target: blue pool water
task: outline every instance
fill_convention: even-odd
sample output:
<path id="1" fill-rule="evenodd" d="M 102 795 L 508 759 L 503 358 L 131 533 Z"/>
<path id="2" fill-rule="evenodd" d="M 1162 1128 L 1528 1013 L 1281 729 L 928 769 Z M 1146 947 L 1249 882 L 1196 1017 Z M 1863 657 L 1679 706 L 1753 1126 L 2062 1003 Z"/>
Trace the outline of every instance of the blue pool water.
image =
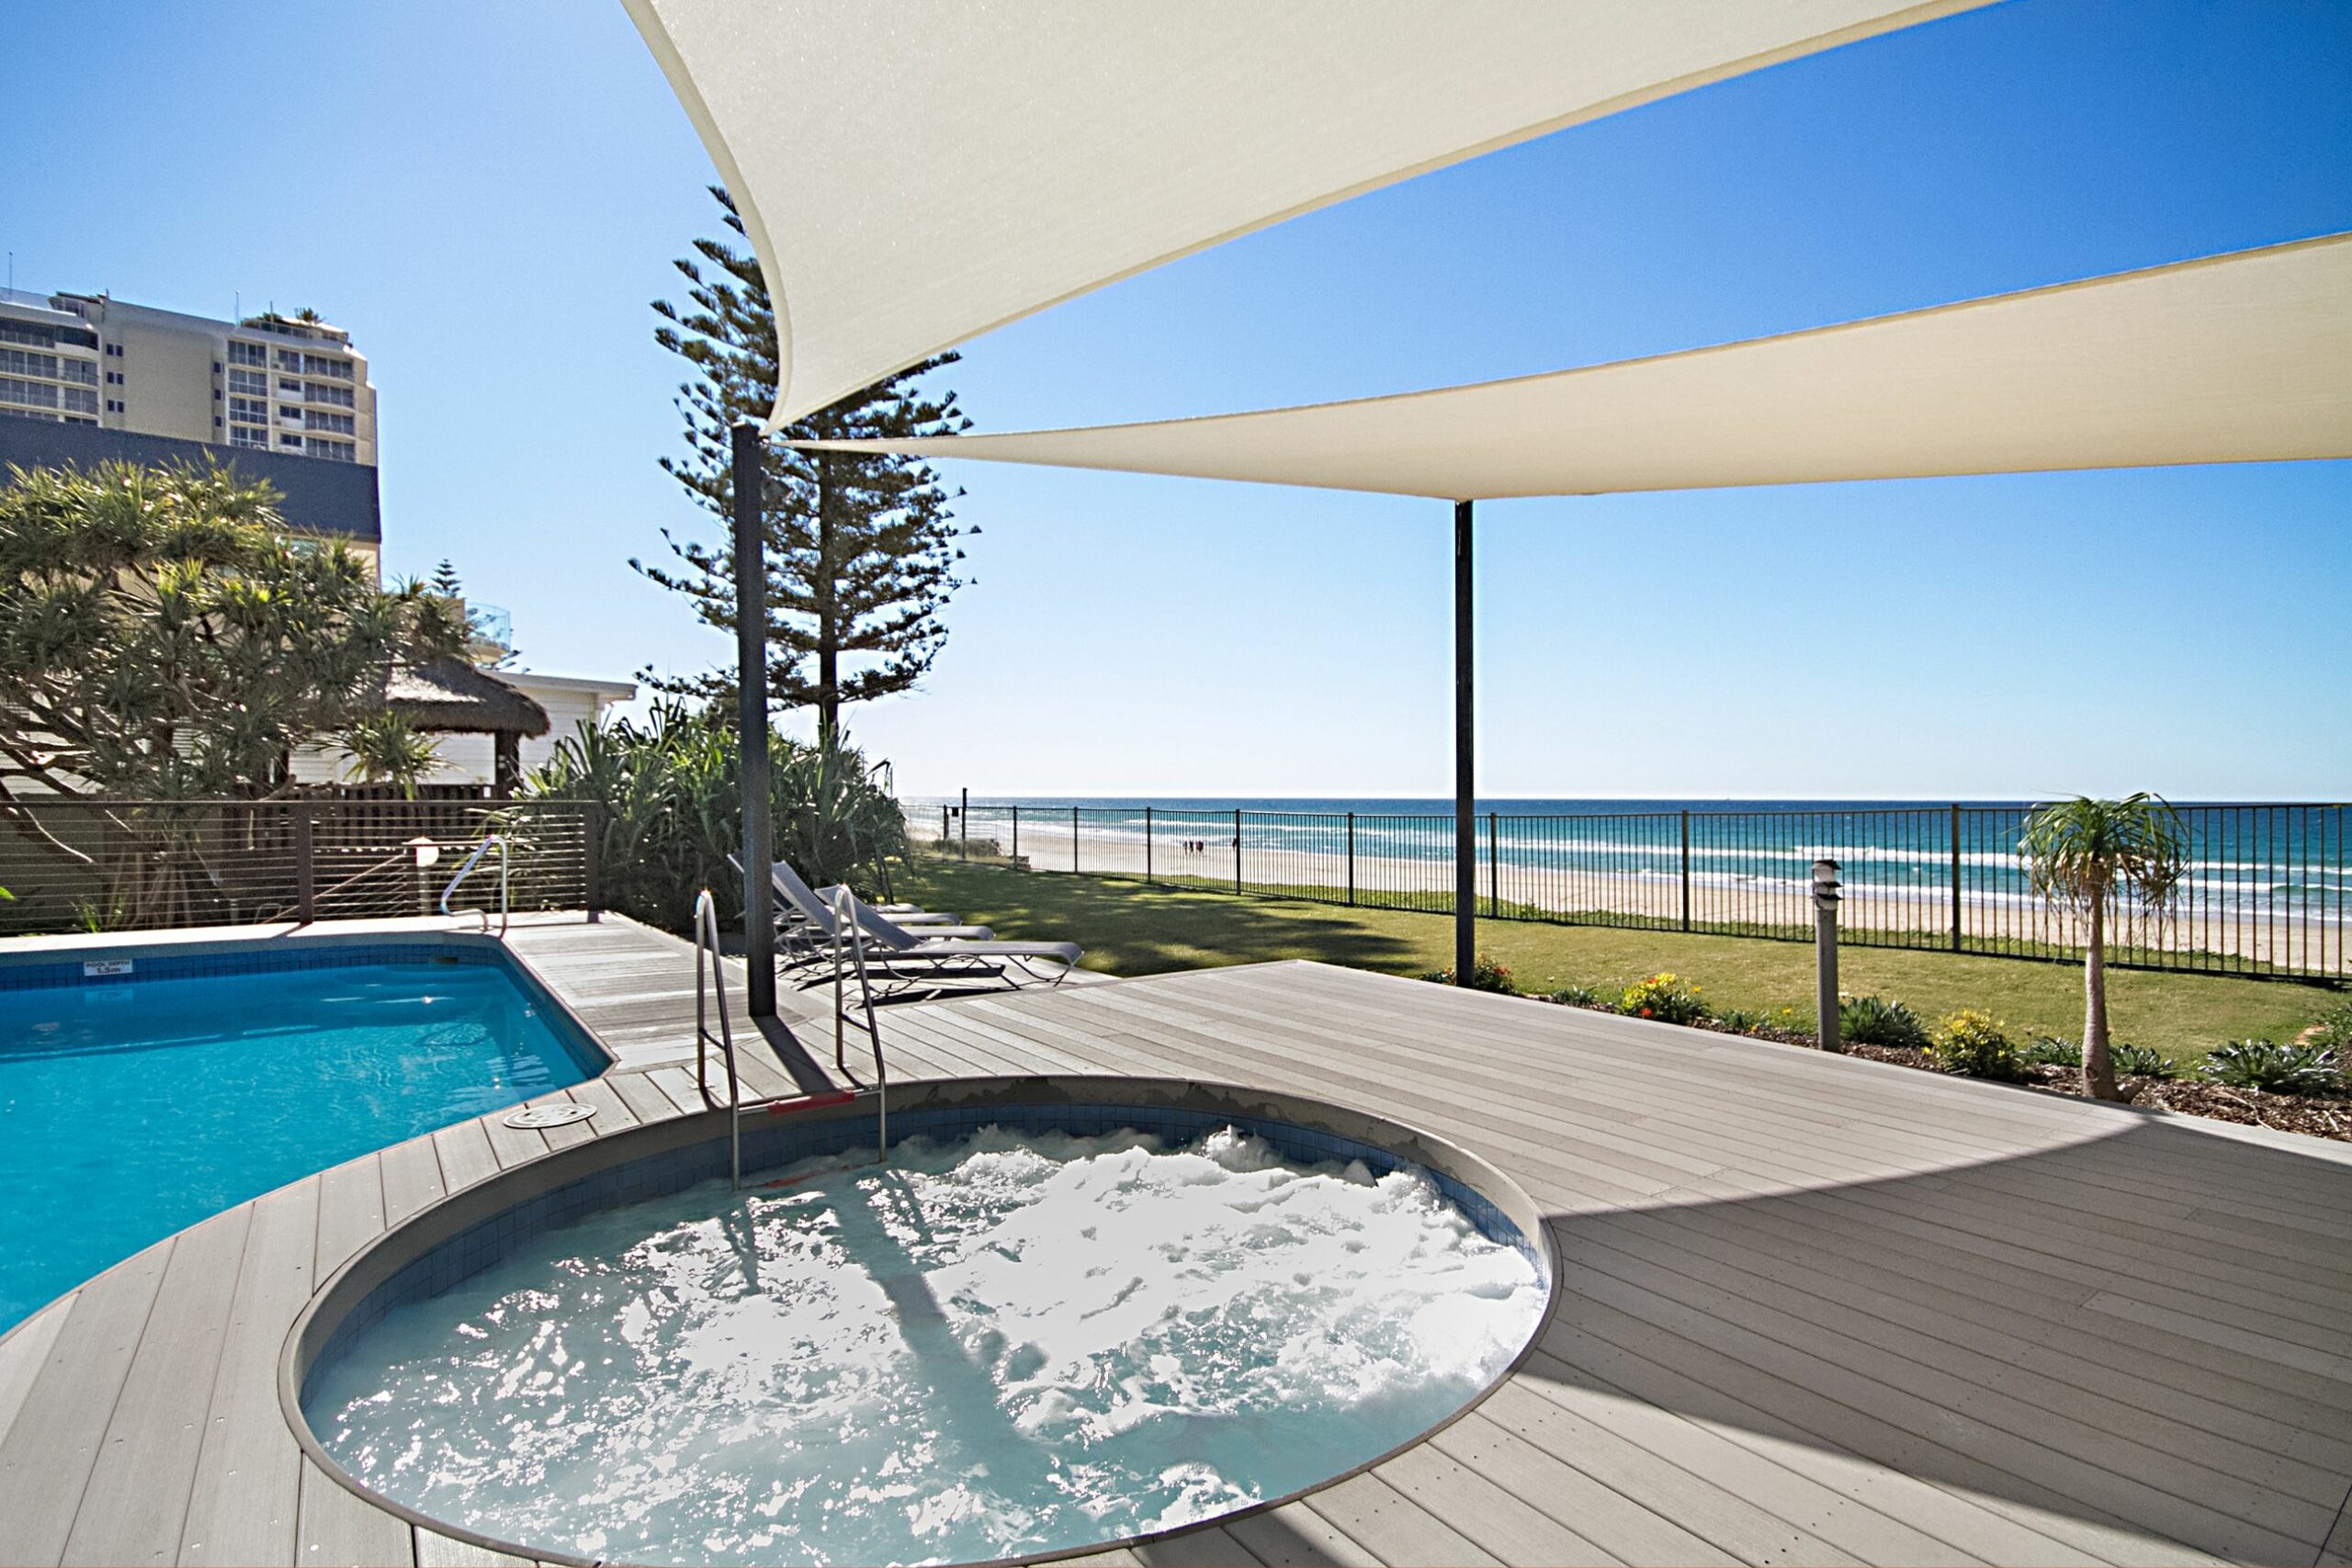
<path id="1" fill-rule="evenodd" d="M 88 1276 L 218 1211 L 371 1150 L 580 1081 L 602 1067 L 593 1049 L 535 988 L 499 962 L 419 955 L 413 961 L 0 989 L 0 1332 Z"/>

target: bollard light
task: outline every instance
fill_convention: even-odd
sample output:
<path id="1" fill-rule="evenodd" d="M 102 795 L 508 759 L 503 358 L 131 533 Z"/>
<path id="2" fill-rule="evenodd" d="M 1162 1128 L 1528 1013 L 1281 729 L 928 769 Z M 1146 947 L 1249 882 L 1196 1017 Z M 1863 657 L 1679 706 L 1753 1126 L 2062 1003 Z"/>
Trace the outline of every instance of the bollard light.
<path id="1" fill-rule="evenodd" d="M 420 871 L 436 865 L 440 858 L 440 847 L 430 836 L 419 836 L 405 841 L 405 845 L 412 852 L 414 864 Z"/>
<path id="2" fill-rule="evenodd" d="M 1838 966 L 1838 914 L 1840 898 L 1839 862 L 1826 858 L 1815 860 L 1812 866 L 1812 890 L 1816 917 L 1816 1026 L 1820 1046 L 1825 1052 L 1838 1053 L 1843 1049 L 1839 1032 Z"/>

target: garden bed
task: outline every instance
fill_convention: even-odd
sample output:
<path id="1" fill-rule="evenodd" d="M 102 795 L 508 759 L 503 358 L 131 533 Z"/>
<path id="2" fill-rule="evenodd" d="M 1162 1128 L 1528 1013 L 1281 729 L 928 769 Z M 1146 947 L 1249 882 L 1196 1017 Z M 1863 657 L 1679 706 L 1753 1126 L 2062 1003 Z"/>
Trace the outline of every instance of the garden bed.
<path id="1" fill-rule="evenodd" d="M 2123 1077 L 2118 1086 L 2130 1103 L 2211 1119 L 2352 1143 L 2352 1099 L 2265 1092 L 2191 1080 Z M 1847 1043 L 1843 1054 L 1923 1071 L 1940 1072 L 1924 1049 Z M 2027 1066 L 2016 1081 L 2065 1094 L 2083 1096 L 2080 1069 L 2052 1066 Z M 1712 1019 L 1696 1021 L 1694 1028 L 1812 1049 L 1817 1043 L 1812 1033 L 1790 1029 L 1733 1030 Z M 1614 1012 L 1619 1010 L 1604 1006 L 1589 1010 Z"/>

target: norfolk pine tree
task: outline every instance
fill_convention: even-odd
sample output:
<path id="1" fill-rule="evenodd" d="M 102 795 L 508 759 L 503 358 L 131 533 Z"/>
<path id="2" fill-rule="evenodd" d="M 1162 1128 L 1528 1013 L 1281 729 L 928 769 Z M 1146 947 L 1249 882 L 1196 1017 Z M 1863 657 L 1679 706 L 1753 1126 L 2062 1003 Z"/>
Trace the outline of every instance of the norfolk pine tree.
<path id="1" fill-rule="evenodd" d="M 785 707 L 815 706 L 820 739 L 838 739 L 842 707 L 909 689 L 932 667 L 946 638 L 939 613 L 962 582 L 950 495 L 927 464 L 898 456 L 799 452 L 771 441 L 764 446 L 764 529 L 768 589 L 768 682 L 773 699 Z M 689 285 L 684 307 L 656 300 L 658 344 L 687 361 L 695 374 L 678 389 L 687 453 L 661 465 L 724 525 L 731 519 L 730 426 L 741 419 L 763 420 L 779 369 L 775 318 L 766 287 L 729 196 L 713 186 L 732 239 L 702 239 L 675 265 Z M 902 438 L 956 434 L 967 426 L 951 392 L 931 394 L 919 384 L 927 373 L 955 361 L 951 354 L 919 364 L 786 427 L 780 439 Z M 663 534 L 675 564 L 630 564 L 650 580 L 688 597 L 705 624 L 731 633 L 736 629 L 731 527 L 723 527 L 716 547 Z M 662 690 L 730 705 L 737 678 L 730 669 L 673 679 L 646 671 L 640 678 Z"/>

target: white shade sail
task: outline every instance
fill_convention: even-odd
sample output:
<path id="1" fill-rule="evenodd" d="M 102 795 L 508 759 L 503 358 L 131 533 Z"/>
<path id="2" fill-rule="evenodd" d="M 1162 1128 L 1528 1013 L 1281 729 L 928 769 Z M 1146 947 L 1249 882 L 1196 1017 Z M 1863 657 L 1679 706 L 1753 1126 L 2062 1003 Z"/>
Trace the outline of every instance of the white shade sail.
<path id="1" fill-rule="evenodd" d="M 911 441 L 887 448 L 923 455 L 1462 499 L 1615 492 L 1952 475 L 2352 457 L 2352 232 L 1764 339 L 1521 378 L 1353 401 L 1171 422 Z M 869 443 L 806 443 L 848 450 Z"/>
<path id="2" fill-rule="evenodd" d="M 1984 3 L 1981 0 L 1009 0 L 997 4 L 878 4 L 872 0 L 625 0 L 737 201 L 776 308 L 782 361 L 774 423 L 784 423 L 987 329 L 1216 243 L 1415 174 L 1708 83 Z"/>

